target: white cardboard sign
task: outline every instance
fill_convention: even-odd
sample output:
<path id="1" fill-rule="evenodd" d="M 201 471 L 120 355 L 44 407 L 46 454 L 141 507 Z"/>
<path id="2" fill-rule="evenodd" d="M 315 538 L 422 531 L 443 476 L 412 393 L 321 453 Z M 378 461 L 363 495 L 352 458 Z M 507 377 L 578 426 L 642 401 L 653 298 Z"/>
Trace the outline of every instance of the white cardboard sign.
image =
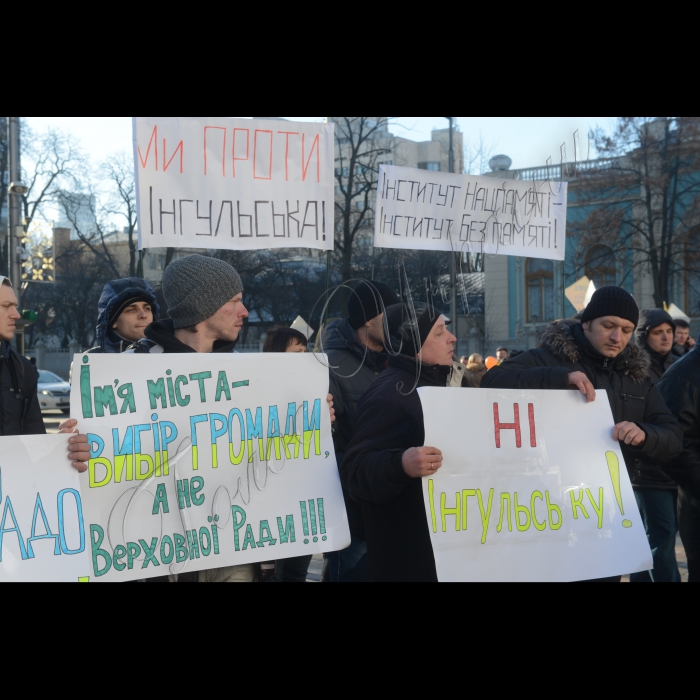
<path id="1" fill-rule="evenodd" d="M 68 458 L 68 435 L 52 435 L 48 436 L 5 437 L 0 439 L 0 567 L 0 582 L 86 582 L 90 574 L 78 473 L 72 468 Z"/>
<path id="2" fill-rule="evenodd" d="M 444 465 L 434 478 L 424 480 L 425 503 L 440 582 L 571 582 L 613 577 L 653 569 L 653 562 L 644 527 L 618 443 L 612 440 L 614 421 L 604 392 L 596 403 L 586 404 L 577 391 L 471 391 L 427 388 L 419 390 L 425 414 L 426 445 L 440 449 L 444 455 Z"/>
<path id="3" fill-rule="evenodd" d="M 196 354 L 188 355 L 76 355 L 71 408 L 92 443 L 89 470 L 81 479 L 86 525 L 94 582 L 111 582 L 144 579 L 343 550 L 351 541 L 333 445 L 328 400 L 328 370 L 313 355 L 285 354 L 274 355 Z"/>
<path id="4" fill-rule="evenodd" d="M 173 247 L 240 250 L 282 248 L 313 248 L 330 251 L 334 245 L 334 126 L 329 124 L 288 122 L 283 120 L 247 119 L 219 117 L 133 117 L 134 156 L 138 198 L 140 244 L 142 249 L 156 247 Z"/>
<path id="5" fill-rule="evenodd" d="M 375 247 L 496 254 L 563 261 L 566 253 L 567 183 L 517 181 L 513 179 L 470 176 L 385 165 L 380 167 L 375 228 Z"/>

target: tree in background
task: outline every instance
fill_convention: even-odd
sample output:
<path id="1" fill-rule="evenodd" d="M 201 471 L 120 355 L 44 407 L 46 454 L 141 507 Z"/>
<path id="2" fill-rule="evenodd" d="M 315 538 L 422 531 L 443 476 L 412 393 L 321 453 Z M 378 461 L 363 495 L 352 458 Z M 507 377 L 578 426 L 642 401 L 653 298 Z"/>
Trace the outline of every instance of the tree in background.
<path id="1" fill-rule="evenodd" d="M 599 129 L 593 136 L 595 145 L 602 159 L 591 169 L 570 173 L 577 203 L 584 205 L 588 213 L 584 220 L 570 223 L 570 232 L 579 237 L 577 274 L 590 269 L 628 269 L 650 274 L 655 304 L 659 307 L 672 298 L 674 278 L 690 279 L 699 272 L 700 252 L 700 117 L 619 117 L 614 130 L 610 135 Z"/>

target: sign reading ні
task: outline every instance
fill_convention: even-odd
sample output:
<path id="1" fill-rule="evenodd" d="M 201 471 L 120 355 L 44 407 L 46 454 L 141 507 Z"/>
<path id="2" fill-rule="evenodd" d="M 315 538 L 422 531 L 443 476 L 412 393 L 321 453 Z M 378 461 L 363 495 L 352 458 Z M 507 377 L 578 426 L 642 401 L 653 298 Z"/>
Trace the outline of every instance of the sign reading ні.
<path id="1" fill-rule="evenodd" d="M 215 354 L 127 355 L 116 356 L 76 355 L 71 409 L 92 444 L 88 471 L 81 479 L 88 547 L 91 556 L 93 581 L 118 582 L 181 574 L 342 550 L 350 544 L 349 528 L 333 446 L 328 404 L 328 370 L 312 354 L 254 355 Z"/>
<path id="2" fill-rule="evenodd" d="M 376 247 L 517 256 L 564 261 L 566 252 L 567 183 L 533 182 L 443 173 L 403 167 L 381 165 L 376 208 L 375 241 Z"/>
<path id="3" fill-rule="evenodd" d="M 424 499 L 440 582 L 569 582 L 609 578 L 653 569 L 653 559 L 619 445 L 612 438 L 614 419 L 604 392 L 596 403 L 586 404 L 578 391 L 469 391 L 431 388 L 419 390 L 425 415 L 426 445 L 442 450 L 444 463 L 434 478 L 424 478 Z"/>
<path id="4" fill-rule="evenodd" d="M 327 124 L 290 122 L 283 120 L 212 117 L 133 117 L 134 154 L 139 214 L 140 248 L 173 247 L 240 250 L 303 247 L 331 251 L 334 245 L 334 126 Z"/>

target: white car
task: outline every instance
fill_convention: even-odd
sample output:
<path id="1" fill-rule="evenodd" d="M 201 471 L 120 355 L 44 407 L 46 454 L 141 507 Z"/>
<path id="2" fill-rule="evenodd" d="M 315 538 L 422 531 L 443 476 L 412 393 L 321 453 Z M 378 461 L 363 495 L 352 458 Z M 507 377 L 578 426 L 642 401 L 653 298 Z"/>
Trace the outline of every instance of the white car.
<path id="1" fill-rule="evenodd" d="M 70 404 L 71 386 L 65 381 L 55 374 L 44 370 L 39 370 L 39 376 L 37 392 L 39 402 L 42 411 L 53 410 L 60 410 L 67 415 L 70 413 Z"/>

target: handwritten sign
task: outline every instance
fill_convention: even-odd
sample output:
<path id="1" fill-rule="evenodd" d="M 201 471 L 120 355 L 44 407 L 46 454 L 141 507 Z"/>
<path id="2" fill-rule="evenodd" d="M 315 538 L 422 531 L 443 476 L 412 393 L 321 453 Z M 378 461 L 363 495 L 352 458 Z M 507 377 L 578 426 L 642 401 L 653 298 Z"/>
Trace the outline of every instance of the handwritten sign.
<path id="1" fill-rule="evenodd" d="M 425 417 L 426 444 L 443 450 L 444 465 L 434 478 L 423 480 L 425 503 L 440 582 L 571 582 L 624 575 L 653 569 L 652 556 L 619 445 L 612 439 L 613 417 L 607 400 L 585 404 L 578 392 L 468 390 L 419 389 Z"/>
<path id="2" fill-rule="evenodd" d="M 508 255 L 557 260 L 565 260 L 568 183 L 530 182 L 444 173 L 394 166 L 380 166 L 375 228 L 375 247 L 464 252 Z"/>
<path id="3" fill-rule="evenodd" d="M 154 247 L 188 247 L 212 249 L 313 248 L 330 251 L 334 244 L 334 126 L 327 124 L 290 122 L 282 120 L 252 120 L 215 117 L 133 117 L 135 170 L 137 181 L 140 244 L 142 249 Z"/>
<path id="4" fill-rule="evenodd" d="M 88 580 L 90 572 L 78 475 L 67 458 L 68 436 L 7 437 L 0 439 L 0 577 L 0 582 L 79 582 Z"/>
<path id="5" fill-rule="evenodd" d="M 282 559 L 345 549 L 351 540 L 333 447 L 328 406 L 328 371 L 312 355 L 244 355 L 76 356 L 71 409 L 92 443 L 89 470 L 81 481 L 94 581 L 128 581 Z"/>

